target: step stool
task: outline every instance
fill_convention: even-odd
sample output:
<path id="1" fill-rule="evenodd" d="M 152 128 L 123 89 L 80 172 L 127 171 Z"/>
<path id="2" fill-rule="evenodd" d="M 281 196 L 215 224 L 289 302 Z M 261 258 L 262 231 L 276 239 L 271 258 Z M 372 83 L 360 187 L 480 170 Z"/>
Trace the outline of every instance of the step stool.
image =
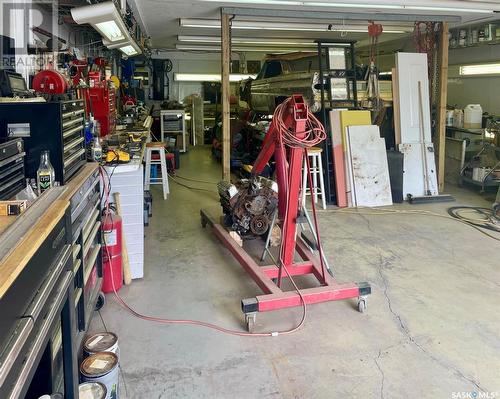
<path id="1" fill-rule="evenodd" d="M 146 162 L 145 181 L 144 190 L 150 190 L 150 185 L 157 184 L 161 184 L 163 187 L 163 196 L 166 200 L 169 193 L 169 187 L 165 151 L 165 144 L 162 142 L 151 142 L 146 144 Z M 151 165 L 160 165 L 161 169 L 161 177 L 151 177 Z M 157 159 L 153 159 L 153 155 L 157 155 Z"/>
<path id="2" fill-rule="evenodd" d="M 305 206 L 307 195 L 313 195 L 314 203 L 318 203 L 318 196 L 321 195 L 322 204 L 322 208 L 326 210 L 326 200 L 324 190 L 324 181 L 322 159 L 322 149 L 318 147 L 312 147 L 307 150 L 307 152 L 309 159 L 310 170 L 313 188 L 308 188 L 309 182 L 306 160 L 304 159 L 303 165 L 302 198 L 302 206 Z M 318 185 L 318 178 L 319 180 L 319 188 Z"/>

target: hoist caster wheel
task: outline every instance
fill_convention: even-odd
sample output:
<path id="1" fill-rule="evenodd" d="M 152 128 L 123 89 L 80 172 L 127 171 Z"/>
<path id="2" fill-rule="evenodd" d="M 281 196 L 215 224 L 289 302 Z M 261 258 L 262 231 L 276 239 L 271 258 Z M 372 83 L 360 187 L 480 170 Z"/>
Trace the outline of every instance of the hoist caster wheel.
<path id="1" fill-rule="evenodd" d="M 95 311 L 98 311 L 102 309 L 105 304 L 106 301 L 105 296 L 103 292 L 99 292 L 95 306 Z"/>
<path id="2" fill-rule="evenodd" d="M 245 321 L 247 332 L 252 333 L 255 331 L 256 321 L 256 315 L 255 313 L 253 314 L 245 314 Z"/>
<path id="3" fill-rule="evenodd" d="M 367 306 L 367 304 L 366 299 L 362 298 L 361 297 L 358 301 L 358 311 L 361 313 L 365 313 Z"/>

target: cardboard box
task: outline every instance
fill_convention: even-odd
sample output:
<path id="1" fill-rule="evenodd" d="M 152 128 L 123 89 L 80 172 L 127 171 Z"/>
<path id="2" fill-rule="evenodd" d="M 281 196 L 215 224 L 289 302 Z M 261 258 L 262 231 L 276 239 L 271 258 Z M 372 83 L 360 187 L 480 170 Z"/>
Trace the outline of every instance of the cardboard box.
<path id="1" fill-rule="evenodd" d="M 0 201 L 0 216 L 7 216 L 18 215 L 25 211 L 27 206 L 27 201 L 25 200 L 13 200 L 11 201 Z"/>

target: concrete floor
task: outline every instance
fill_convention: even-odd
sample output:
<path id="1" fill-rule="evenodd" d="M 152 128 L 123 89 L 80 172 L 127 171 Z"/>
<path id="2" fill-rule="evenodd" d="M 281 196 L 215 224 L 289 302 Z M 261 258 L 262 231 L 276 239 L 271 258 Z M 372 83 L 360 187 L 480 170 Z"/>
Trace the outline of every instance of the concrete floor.
<path id="1" fill-rule="evenodd" d="M 453 398 L 460 394 L 482 391 L 499 396 L 500 376 L 499 243 L 462 224 L 442 218 L 403 214 L 383 216 L 321 212 L 320 219 L 324 247 L 340 281 L 370 281 L 373 290 L 366 314 L 357 313 L 355 300 L 312 305 L 308 307 L 306 323 L 301 330 L 291 335 L 274 338 L 237 337 L 197 327 L 155 324 L 137 319 L 122 309 L 110 294 L 101 313 L 109 329 L 119 335 L 121 354 L 121 398 L 336 398 Z M 214 184 L 200 184 L 213 192 L 191 191 L 171 182 L 171 196 L 164 202 L 157 186 L 153 190 L 154 214 L 145 239 L 145 278 L 121 289 L 120 294 L 136 311 L 161 317 L 204 320 L 237 330 L 244 329 L 239 300 L 259 294 L 258 288 L 216 238 L 200 227 L 199 208 L 204 207 L 217 216 L 220 212 Z M 182 156 L 178 175 L 217 182 L 220 166 L 212 161 L 208 149 L 199 147 Z M 301 318 L 302 308 L 258 314 L 258 328 L 263 331 L 293 328 Z M 453 189 L 458 204 L 491 205 L 472 191 Z M 450 203 L 417 206 L 444 214 Z M 91 330 L 103 330 L 99 317 L 94 317 Z M 415 210 L 416 206 L 402 205 L 394 208 Z"/>

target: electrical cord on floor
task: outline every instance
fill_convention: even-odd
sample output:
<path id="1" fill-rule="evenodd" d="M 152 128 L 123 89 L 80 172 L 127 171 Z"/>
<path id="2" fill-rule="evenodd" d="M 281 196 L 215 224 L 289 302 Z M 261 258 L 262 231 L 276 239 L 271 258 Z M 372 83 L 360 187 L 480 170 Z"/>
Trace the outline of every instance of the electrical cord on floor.
<path id="1" fill-rule="evenodd" d="M 461 219 L 446 215 L 437 213 L 430 211 L 418 209 L 408 210 L 393 209 L 377 208 L 360 207 L 356 208 L 349 208 L 325 210 L 320 210 L 317 212 L 324 213 L 347 214 L 353 214 L 373 216 L 382 215 L 416 215 L 438 217 L 462 223 L 497 241 L 500 241 L 500 237 L 497 237 L 485 231 L 480 227 L 465 219 Z"/>
<path id="2" fill-rule="evenodd" d="M 184 180 L 195 182 L 203 183 L 207 184 L 216 185 L 218 184 L 218 182 L 208 181 L 196 179 L 184 177 L 179 175 L 180 174 L 176 174 L 175 177 Z"/>
<path id="3" fill-rule="evenodd" d="M 452 207 L 447 210 L 448 214 L 453 217 L 460 220 L 476 226 L 482 228 L 490 230 L 496 232 L 500 232 L 500 228 L 498 224 L 499 220 L 492 209 L 482 207 L 462 206 L 458 206 L 456 207 Z M 482 218 L 468 217 L 462 214 L 465 212 L 473 212 L 477 215 Z"/>
<path id="4" fill-rule="evenodd" d="M 207 192 L 212 194 L 216 194 L 218 193 L 214 190 L 211 190 L 202 188 L 194 187 L 188 185 L 177 180 L 175 176 L 171 174 L 169 174 L 170 179 L 179 185 L 190 190 L 197 191 Z"/>
<path id="5" fill-rule="evenodd" d="M 303 308 L 303 315 L 301 320 L 297 326 L 291 329 L 283 331 L 278 331 L 262 333 L 252 333 L 229 329 L 210 323 L 202 321 L 185 319 L 168 319 L 145 315 L 136 311 L 130 306 L 126 302 L 117 292 L 113 273 L 109 273 L 114 294 L 117 300 L 122 307 L 134 316 L 143 320 L 164 324 L 178 324 L 191 325 L 208 328 L 226 334 L 245 337 L 275 337 L 281 335 L 287 335 L 295 332 L 301 328 L 305 322 L 307 310 L 305 301 L 301 292 L 286 267 L 282 265 L 283 269 L 292 283 L 300 298 Z M 108 218 L 110 214 L 108 209 L 110 192 L 110 181 L 104 182 L 104 173 L 100 173 L 102 178 L 106 195 L 105 197 L 104 218 Z M 111 259 L 108 247 L 106 241 L 106 236 L 103 234 L 103 242 L 106 253 L 108 259 Z"/>

